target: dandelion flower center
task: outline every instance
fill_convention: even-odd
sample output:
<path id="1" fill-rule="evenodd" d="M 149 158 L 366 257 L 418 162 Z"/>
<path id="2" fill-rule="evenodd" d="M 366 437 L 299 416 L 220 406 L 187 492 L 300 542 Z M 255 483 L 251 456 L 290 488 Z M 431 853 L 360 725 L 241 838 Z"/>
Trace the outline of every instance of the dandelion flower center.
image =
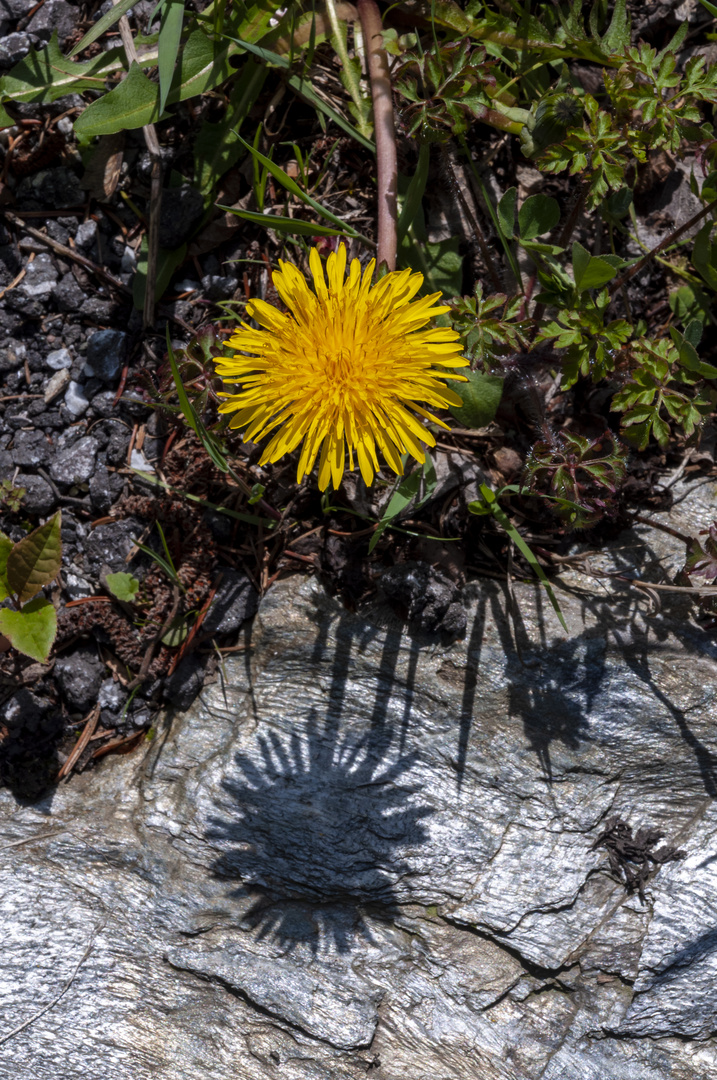
<path id="1" fill-rule="evenodd" d="M 245 322 L 227 342 L 239 355 L 217 358 L 217 370 L 225 382 L 239 387 L 238 392 L 226 392 L 219 412 L 232 413 L 231 428 L 245 428 L 245 438 L 257 442 L 272 433 L 259 464 L 275 462 L 301 445 L 296 480 L 310 473 L 319 456 L 319 487 L 324 491 L 331 480 L 337 489 L 348 463 L 353 470 L 355 457 L 364 480 L 370 486 L 379 467 L 378 451 L 396 474 L 403 475 L 402 455 L 408 454 L 421 464 L 425 459 L 424 445 L 435 446 L 435 439 L 420 419 L 448 426 L 425 408 L 463 404 L 444 381 L 463 377 L 444 370 L 466 366 L 457 332 L 447 328 L 426 327 L 432 318 L 450 309 L 437 304 L 440 292 L 414 301 L 424 276 L 409 270 L 389 273 L 373 286 L 374 259 L 363 273 L 356 258 L 346 275 L 346 248 L 342 245 L 328 257 L 325 276 L 316 248 L 309 254 L 314 292 L 294 265 L 282 262 L 272 281 L 290 313 L 284 313 L 262 300 L 249 301 L 246 312 L 262 327 L 258 331 Z"/>

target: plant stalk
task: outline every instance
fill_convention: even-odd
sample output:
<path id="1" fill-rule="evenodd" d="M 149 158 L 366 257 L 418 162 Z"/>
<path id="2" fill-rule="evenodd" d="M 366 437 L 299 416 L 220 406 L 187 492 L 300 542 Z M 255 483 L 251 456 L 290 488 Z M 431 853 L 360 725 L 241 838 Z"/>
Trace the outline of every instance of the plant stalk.
<path id="1" fill-rule="evenodd" d="M 143 325 L 145 329 L 153 325 L 156 301 L 156 283 L 159 247 L 159 224 L 162 195 L 162 160 L 161 151 L 154 124 L 149 123 L 143 127 L 143 133 L 152 166 L 147 240 L 148 244 L 147 263 L 147 272 L 143 313 Z M 118 27 L 128 64 L 139 63 L 138 55 L 127 16 L 123 15 L 119 21 Z"/>
<path id="2" fill-rule="evenodd" d="M 374 122 L 377 162 L 378 218 L 378 243 L 377 260 L 379 267 L 384 263 L 389 271 L 395 270 L 397 249 L 397 155 L 391 84 L 387 54 L 382 42 L 382 22 L 376 0 L 356 0 L 365 44 L 374 111 Z"/>

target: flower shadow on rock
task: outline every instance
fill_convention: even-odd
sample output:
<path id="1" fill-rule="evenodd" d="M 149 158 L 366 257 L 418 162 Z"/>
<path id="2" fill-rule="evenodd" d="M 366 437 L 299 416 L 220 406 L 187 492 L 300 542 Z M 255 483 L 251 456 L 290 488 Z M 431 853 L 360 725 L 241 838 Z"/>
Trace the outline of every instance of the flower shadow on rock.
<path id="1" fill-rule="evenodd" d="M 402 754 L 401 740 L 384 718 L 387 690 L 380 677 L 375 688 L 376 702 L 369 724 L 360 730 L 342 722 L 343 700 L 352 634 L 340 628 L 332 670 L 332 691 L 326 717 L 319 720 L 314 709 L 293 734 L 281 736 L 274 730 L 258 734 L 255 749 L 235 754 L 235 771 L 224 779 L 224 816 L 211 819 L 207 840 L 225 850 L 212 866 L 214 876 L 239 883 L 230 896 L 251 901 L 243 920 L 261 939 L 270 938 L 289 952 L 301 942 L 316 952 L 326 949 L 346 954 L 357 934 L 371 940 L 367 917 L 390 920 L 397 905 L 396 885 L 400 881 L 404 900 L 411 869 L 408 856 L 428 838 L 423 822 L 434 811 L 417 801 L 418 785 L 409 778 L 417 762 L 417 753 Z"/>

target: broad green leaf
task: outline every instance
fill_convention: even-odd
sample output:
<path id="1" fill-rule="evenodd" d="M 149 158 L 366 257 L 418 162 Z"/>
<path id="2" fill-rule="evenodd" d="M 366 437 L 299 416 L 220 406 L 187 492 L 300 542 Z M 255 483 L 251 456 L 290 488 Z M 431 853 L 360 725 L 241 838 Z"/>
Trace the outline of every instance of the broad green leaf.
<path id="1" fill-rule="evenodd" d="M 30 599 L 38 593 L 43 586 L 53 581 L 61 569 L 61 511 L 58 511 L 49 521 L 34 530 L 13 546 L 7 557 L 6 572 L 8 586 L 21 603 Z"/>
<path id="2" fill-rule="evenodd" d="M 181 265 L 185 258 L 187 245 L 183 244 L 178 249 L 159 249 L 157 272 L 155 286 L 155 299 L 159 300 L 166 290 L 176 269 Z M 140 311 L 144 309 L 147 271 L 147 258 L 148 248 L 146 234 L 141 243 L 136 270 L 132 284 L 135 307 Z"/>
<path id="3" fill-rule="evenodd" d="M 13 647 L 20 652 L 41 663 L 47 660 L 57 632 L 57 616 L 54 606 L 44 597 L 37 596 L 18 611 L 7 608 L 0 609 L 0 633 L 7 637 Z"/>
<path id="4" fill-rule="evenodd" d="M 118 0 L 90 29 L 73 48 L 69 54 L 69 59 L 83 51 L 120 20 L 120 18 L 130 10 L 136 0 Z"/>
<path id="5" fill-rule="evenodd" d="M 0 103 L 0 130 L 14 125 L 16 122 L 8 113 L 4 107 Z"/>
<path id="6" fill-rule="evenodd" d="M 142 72 L 137 63 L 133 62 L 125 79 L 113 89 L 95 101 L 79 116 L 74 126 L 77 136 L 85 139 L 104 134 L 111 134 L 144 126 L 160 119 L 158 104 L 159 87 Z"/>
<path id="7" fill-rule="evenodd" d="M 168 99 L 168 104 L 186 100 L 206 92 L 219 85 L 235 73 L 236 69 L 229 62 L 231 56 L 236 55 L 238 50 L 229 45 L 214 41 L 201 28 L 197 28 L 190 34 L 179 55 L 179 64 L 174 77 Z"/>
<path id="8" fill-rule="evenodd" d="M 669 332 L 679 351 L 680 364 L 688 370 L 696 373 L 707 379 L 717 379 L 717 367 L 700 360 L 694 345 L 674 327 L 670 327 Z M 701 331 L 701 324 L 697 323 Z"/>
<path id="9" fill-rule="evenodd" d="M 135 599 L 141 583 L 131 574 L 123 572 L 106 574 L 106 579 L 107 585 L 112 594 L 119 600 L 128 603 L 133 603 Z"/>
<path id="10" fill-rule="evenodd" d="M 102 53 L 88 61 L 77 62 L 63 56 L 58 44 L 57 32 L 55 31 L 48 45 L 40 51 L 34 49 L 7 74 L 0 78 L 0 98 L 22 103 L 31 102 L 49 103 L 69 93 L 80 93 L 86 90 L 105 91 L 107 73 L 123 68 L 121 48 Z"/>
<path id="11" fill-rule="evenodd" d="M 502 197 L 497 208 L 497 216 L 500 229 L 504 237 L 508 239 L 513 237 L 515 229 L 515 212 L 518 193 L 517 188 L 512 187 Z"/>
<path id="12" fill-rule="evenodd" d="M 532 240 L 536 237 L 551 231 L 558 223 L 560 219 L 560 208 L 557 200 L 548 196 L 537 194 L 526 199 L 520 208 L 518 215 L 519 229 L 521 240 Z"/>
<path id="13" fill-rule="evenodd" d="M 626 0 L 616 0 L 610 24 L 600 43 L 606 55 L 611 56 L 618 54 L 623 54 L 630 44 L 631 32 L 631 16 L 626 10 Z"/>
<path id="14" fill-rule="evenodd" d="M 704 328 L 702 321 L 693 317 L 685 327 L 684 332 L 684 338 L 695 348 L 699 345 L 703 334 Z"/>
<path id="15" fill-rule="evenodd" d="M 241 218 L 288 235 L 296 235 L 339 236 L 344 235 L 343 231 L 289 217 L 242 210 L 217 204 L 218 208 Z"/>
<path id="16" fill-rule="evenodd" d="M 189 623 L 186 617 L 182 615 L 178 615 L 170 624 L 167 630 L 161 638 L 162 643 L 169 647 L 175 647 L 181 645 L 188 635 L 189 629 Z"/>
<path id="17" fill-rule="evenodd" d="M 710 239 L 714 222 L 708 221 L 700 230 L 696 236 L 692 256 L 692 263 L 705 281 L 712 289 L 717 290 L 717 245 L 712 244 Z"/>
<path id="18" fill-rule="evenodd" d="M 397 224 L 397 239 L 400 244 L 414 218 L 423 198 L 427 182 L 430 156 L 430 144 L 421 142 L 419 149 L 419 158 L 416 170 L 410 182 Z"/>
<path id="19" fill-rule="evenodd" d="M 160 86 L 150 80 L 133 64 L 127 77 L 114 89 L 88 106 L 75 123 L 75 130 L 84 138 L 140 127 L 160 119 L 159 106 Z M 205 93 L 223 82 L 235 72 L 229 61 L 230 56 L 238 51 L 228 45 L 218 45 L 200 28 L 191 33 L 179 55 L 179 60 L 167 99 L 169 105 Z M 145 56 L 141 64 L 148 67 Z"/>
<path id="20" fill-rule="evenodd" d="M 158 47 L 159 101 L 159 110 L 160 114 L 164 112 L 173 80 L 175 65 L 179 51 L 185 12 L 184 0 L 165 0 L 162 11 Z"/>
<path id="21" fill-rule="evenodd" d="M 14 546 L 13 541 L 5 534 L 0 531 L 0 602 L 10 595 L 10 591 L 7 585 L 6 573 L 7 559 Z"/>
<path id="22" fill-rule="evenodd" d="M 454 380 L 447 380 L 447 384 L 463 401 L 462 406 L 449 406 L 449 410 L 463 427 L 473 429 L 485 427 L 494 419 L 501 399 L 504 380 L 499 376 L 466 370 L 467 383 Z"/>
<path id="23" fill-rule="evenodd" d="M 572 260 L 575 284 L 578 291 L 584 291 L 602 286 L 615 277 L 617 271 L 606 258 L 593 256 L 580 244 L 576 242 L 572 246 Z"/>
<path id="24" fill-rule="evenodd" d="M 446 297 L 461 295 L 463 284 L 463 259 L 459 251 L 459 241 L 457 237 L 450 237 L 445 240 L 433 243 L 415 237 L 415 230 L 412 225 L 399 248 L 399 259 L 402 266 L 407 266 L 423 274 L 425 280 L 421 293 L 439 291 Z"/>

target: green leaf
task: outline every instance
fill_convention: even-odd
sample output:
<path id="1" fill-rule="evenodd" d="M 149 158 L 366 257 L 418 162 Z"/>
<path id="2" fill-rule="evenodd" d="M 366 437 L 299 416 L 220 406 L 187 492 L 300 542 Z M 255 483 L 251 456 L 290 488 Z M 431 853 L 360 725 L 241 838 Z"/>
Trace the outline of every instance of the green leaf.
<path id="1" fill-rule="evenodd" d="M 143 74 L 137 64 L 133 63 L 126 78 L 115 88 L 89 105 L 75 123 L 75 130 L 83 139 L 144 126 L 163 117 L 159 109 L 160 87 Z M 168 105 L 205 93 L 225 81 L 235 71 L 229 63 L 230 55 L 236 52 L 230 46 L 217 44 L 204 30 L 198 28 L 191 33 L 179 55 L 179 61 L 167 98 Z M 147 66 L 145 57 L 140 61 Z"/>
<path id="2" fill-rule="evenodd" d="M 461 294 L 463 281 L 463 259 L 459 252 L 459 242 L 457 236 L 433 243 L 415 237 L 415 222 L 410 228 L 399 248 L 399 263 L 423 274 L 425 281 L 422 293 L 439 291 L 445 296 L 456 296 Z"/>
<path id="3" fill-rule="evenodd" d="M 610 24 L 600 43 L 604 52 L 608 56 L 623 54 L 630 44 L 631 30 L 631 16 L 626 10 L 626 0 L 616 0 Z"/>
<path id="4" fill-rule="evenodd" d="M 297 235 L 338 236 L 345 235 L 342 231 L 302 220 L 278 215 L 266 214 L 234 208 L 217 204 L 218 208 L 241 218 L 288 235 Z"/>
<path id="5" fill-rule="evenodd" d="M 59 47 L 56 30 L 48 44 L 42 51 L 33 50 L 7 74 L 0 78 L 0 97 L 21 103 L 34 102 L 50 103 L 69 93 L 80 93 L 90 89 L 104 92 L 106 75 L 113 70 L 122 69 L 122 49 L 117 49 L 102 53 L 86 62 L 76 62 L 64 57 Z"/>
<path id="6" fill-rule="evenodd" d="M 692 263 L 702 277 L 712 289 L 717 290 L 717 245 L 712 244 L 710 238 L 714 222 L 708 221 L 700 230 L 696 236 L 692 256 Z"/>
<path id="7" fill-rule="evenodd" d="M 427 182 L 430 157 L 430 143 L 421 143 L 419 149 L 419 158 L 416 170 L 410 182 L 397 224 L 397 233 L 398 243 L 401 243 L 421 204 Z"/>
<path id="8" fill-rule="evenodd" d="M 113 89 L 92 103 L 80 116 L 74 124 L 76 134 L 84 140 L 103 134 L 111 134 L 145 126 L 160 119 L 158 104 L 159 87 L 141 71 L 137 63 L 133 62 L 125 79 Z"/>
<path id="9" fill-rule="evenodd" d="M 703 334 L 704 327 L 701 320 L 694 318 L 686 324 L 684 331 L 684 337 L 695 349 L 699 344 Z"/>
<path id="10" fill-rule="evenodd" d="M 0 633 L 7 637 L 13 647 L 20 652 L 41 663 L 47 660 L 57 632 L 57 616 L 54 606 L 44 597 L 36 597 L 18 611 L 7 608 L 0 609 Z"/>
<path id="11" fill-rule="evenodd" d="M 178 614 L 172 621 L 161 639 L 162 643 L 169 647 L 175 647 L 181 645 L 188 635 L 189 629 L 189 623 L 185 616 Z"/>
<path id="12" fill-rule="evenodd" d="M 0 130 L 12 126 L 16 123 L 15 119 L 9 115 L 5 108 L 0 103 Z"/>
<path id="13" fill-rule="evenodd" d="M 140 586 L 140 582 L 131 574 L 123 572 L 106 574 L 106 579 L 107 585 L 110 591 L 118 600 L 128 603 L 133 603 Z"/>
<path id="14" fill-rule="evenodd" d="M 467 383 L 454 380 L 447 380 L 447 384 L 463 401 L 462 406 L 449 406 L 450 411 L 463 427 L 474 429 L 486 427 L 494 418 L 501 400 L 504 379 L 499 376 L 466 370 Z"/>
<path id="15" fill-rule="evenodd" d="M 8 586 L 21 603 L 36 595 L 43 586 L 54 580 L 61 568 L 61 511 L 58 511 L 49 521 L 34 530 L 13 546 L 7 557 L 6 572 Z"/>
<path id="16" fill-rule="evenodd" d="M 130 10 L 136 0 L 119 0 L 115 5 L 98 20 L 73 48 L 69 54 L 69 59 L 83 51 L 120 20 L 120 18 Z"/>
<path id="17" fill-rule="evenodd" d="M 560 219 L 560 208 L 556 199 L 539 194 L 527 198 L 520 208 L 518 216 L 520 240 L 532 240 L 536 237 L 551 231 L 558 223 Z"/>
<path id="18" fill-rule="evenodd" d="M 6 571 L 7 561 L 8 557 L 14 546 L 13 541 L 5 534 L 0 531 L 0 602 L 10 595 L 10 591 L 7 584 Z"/>
<path id="19" fill-rule="evenodd" d="M 159 110 L 160 114 L 164 112 L 173 80 L 175 65 L 179 51 L 184 18 L 184 0 L 165 0 L 163 7 L 159 36 L 158 49 L 159 97 Z"/>
<path id="20" fill-rule="evenodd" d="M 575 242 L 572 246 L 572 263 L 576 288 L 581 292 L 602 286 L 615 277 L 617 271 L 605 257 L 593 257 L 581 244 Z"/>
<path id="21" fill-rule="evenodd" d="M 518 193 L 517 188 L 512 187 L 502 197 L 497 208 L 497 217 L 500 230 L 506 239 L 510 239 L 514 236 L 515 226 L 515 212 Z"/>
<path id="22" fill-rule="evenodd" d="M 415 468 L 408 476 L 403 479 L 389 501 L 376 530 L 370 540 L 368 550 L 369 554 L 373 551 L 386 528 L 408 507 L 418 493 L 422 477 L 422 469 Z"/>
<path id="23" fill-rule="evenodd" d="M 237 53 L 232 47 L 216 41 L 200 28 L 196 28 L 189 36 L 179 54 L 179 63 L 175 73 L 168 99 L 168 104 L 186 100 L 207 92 L 224 82 L 236 71 L 229 60 Z"/>
<path id="24" fill-rule="evenodd" d="M 186 255 L 187 244 L 183 244 L 178 248 L 172 250 L 159 248 L 155 289 L 155 300 L 159 300 L 166 290 L 176 269 L 182 264 Z M 138 311 L 144 310 L 147 270 L 148 244 L 146 234 L 142 240 L 138 257 L 137 267 L 132 283 L 134 304 Z"/>

